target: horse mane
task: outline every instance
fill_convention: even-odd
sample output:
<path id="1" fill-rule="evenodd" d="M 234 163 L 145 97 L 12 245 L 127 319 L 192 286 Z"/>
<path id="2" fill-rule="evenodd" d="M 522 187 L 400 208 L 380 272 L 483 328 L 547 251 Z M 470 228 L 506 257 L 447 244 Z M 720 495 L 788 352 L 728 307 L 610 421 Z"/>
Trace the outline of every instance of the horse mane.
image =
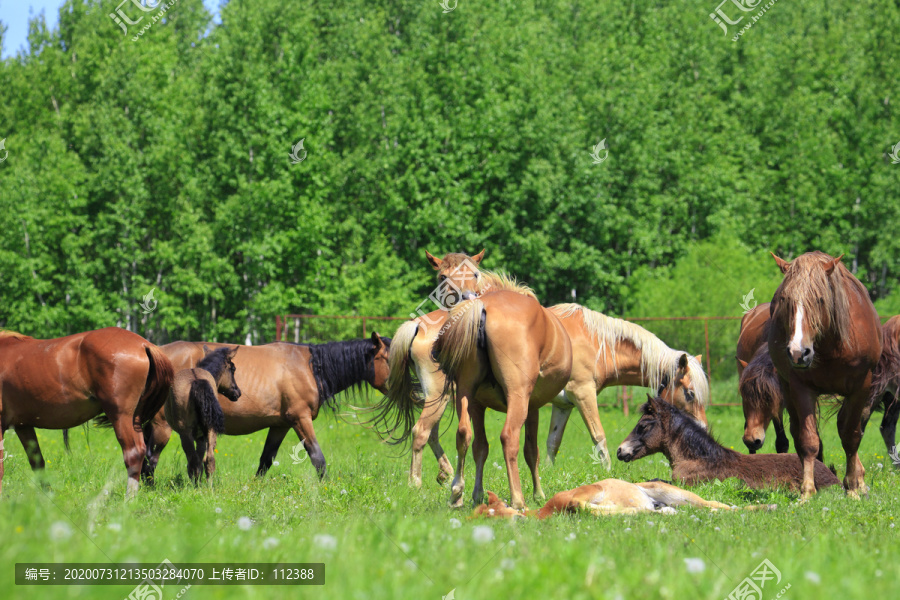
<path id="1" fill-rule="evenodd" d="M 207 354 L 202 360 L 197 363 L 196 368 L 206 370 L 216 381 L 228 364 L 228 355 L 232 348 L 224 347 L 215 350 Z"/>
<path id="2" fill-rule="evenodd" d="M 672 382 L 678 369 L 678 363 L 682 354 L 687 354 L 688 358 L 687 372 L 691 379 L 696 399 L 705 407 L 708 406 L 710 394 L 708 380 L 702 366 L 692 354 L 672 349 L 656 336 L 644 328 L 631 322 L 605 315 L 574 303 L 565 303 L 550 307 L 549 310 L 562 320 L 580 312 L 585 326 L 592 337 L 598 344 L 597 361 L 607 348 L 615 365 L 616 344 L 621 341 L 629 341 L 641 352 L 641 372 L 655 393 L 666 377 Z"/>
<path id="3" fill-rule="evenodd" d="M 8 339 L 15 340 L 29 340 L 34 338 L 11 330 L 5 329 L 0 329 L 0 340 L 4 340 Z"/>
<path id="4" fill-rule="evenodd" d="M 361 391 L 363 383 L 374 379 L 374 368 L 369 363 L 375 352 L 371 337 L 351 340 L 330 342 L 322 344 L 299 344 L 309 348 L 311 356 L 311 367 L 316 382 L 319 398 L 319 406 L 335 407 L 332 401 L 337 394 L 351 388 L 354 394 Z M 381 337 L 383 342 L 390 348 L 391 338 Z"/>
<path id="5" fill-rule="evenodd" d="M 478 280 L 477 292 L 480 294 L 490 291 L 511 291 L 537 299 L 533 290 L 528 286 L 520 282 L 514 277 L 502 271 L 495 272 L 486 270 L 478 270 L 481 276 Z"/>
<path id="6" fill-rule="evenodd" d="M 752 359 L 744 370 L 740 378 L 739 389 L 740 394 L 747 406 L 760 409 L 767 405 L 767 399 L 782 398 L 782 393 L 778 376 L 768 351 L 768 343 L 763 343 L 757 350 Z"/>
<path id="7" fill-rule="evenodd" d="M 882 327 L 883 335 L 883 348 L 881 356 L 874 370 L 870 392 L 870 401 L 879 401 L 885 392 L 893 388 L 895 395 L 900 387 L 900 314 L 888 320 Z"/>
<path id="8" fill-rule="evenodd" d="M 674 441 L 682 451 L 683 455 L 692 459 L 702 459 L 711 461 L 722 462 L 733 459 L 738 453 L 725 447 L 714 438 L 711 433 L 689 414 L 658 397 L 642 405 L 641 410 L 644 415 L 663 412 L 668 414 L 668 430 L 665 437 L 670 441 Z"/>
<path id="9" fill-rule="evenodd" d="M 862 283 L 839 261 L 829 277 L 821 266 L 834 258 L 820 251 L 812 251 L 799 256 L 790 262 L 782 282 L 775 294 L 773 300 L 774 309 L 772 316 L 787 324 L 786 328 L 790 330 L 799 304 L 804 306 L 804 318 L 818 339 L 830 330 L 843 343 L 850 340 L 849 333 L 851 329 L 850 300 L 848 289 L 856 294 L 858 298 L 868 298 L 868 292 Z M 824 303 L 824 309 L 815 309 L 821 299 Z"/>

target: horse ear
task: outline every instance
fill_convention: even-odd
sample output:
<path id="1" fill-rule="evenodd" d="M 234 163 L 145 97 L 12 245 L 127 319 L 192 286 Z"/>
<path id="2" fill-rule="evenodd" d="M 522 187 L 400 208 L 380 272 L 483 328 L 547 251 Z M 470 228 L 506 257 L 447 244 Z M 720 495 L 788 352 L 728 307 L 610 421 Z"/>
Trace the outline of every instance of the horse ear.
<path id="1" fill-rule="evenodd" d="M 435 270 L 439 270 L 442 264 L 442 260 L 430 254 L 426 249 L 425 254 L 428 261 L 433 267 Z"/>
<path id="2" fill-rule="evenodd" d="M 700 355 L 696 355 L 694 358 L 696 359 L 698 363 L 702 365 L 703 361 L 702 360 L 703 355 L 701 353 Z"/>
<path id="3" fill-rule="evenodd" d="M 203 346 L 204 356 L 209 354 L 211 351 L 207 345 L 205 343 Z"/>
<path id="4" fill-rule="evenodd" d="M 371 339 L 375 347 L 376 352 L 382 348 L 385 344 L 377 332 L 372 332 Z"/>
<path id="5" fill-rule="evenodd" d="M 683 370 L 687 368 L 689 361 L 688 355 L 684 352 L 679 358 L 678 365 L 679 370 Z"/>
<path id="6" fill-rule="evenodd" d="M 745 369 L 748 367 L 748 362 L 740 359 L 736 357 L 736 358 L 741 366 Z"/>
<path id="7" fill-rule="evenodd" d="M 774 259 L 776 263 L 784 275 L 786 273 L 789 267 L 790 263 L 782 259 L 776 255 L 774 253 L 770 252 Z"/>
<path id="8" fill-rule="evenodd" d="M 227 355 L 229 359 L 233 359 L 237 352 L 239 348 L 238 346 L 233 346 L 235 347 L 230 348 L 226 354 Z"/>
<path id="9" fill-rule="evenodd" d="M 841 260 L 844 255 L 843 252 L 841 255 L 827 262 L 824 267 L 826 276 L 830 276 L 834 270 L 837 265 Z"/>
<path id="10" fill-rule="evenodd" d="M 478 266 L 483 259 L 485 253 L 485 249 L 484 248 L 481 252 L 471 257 L 472 261 Z"/>

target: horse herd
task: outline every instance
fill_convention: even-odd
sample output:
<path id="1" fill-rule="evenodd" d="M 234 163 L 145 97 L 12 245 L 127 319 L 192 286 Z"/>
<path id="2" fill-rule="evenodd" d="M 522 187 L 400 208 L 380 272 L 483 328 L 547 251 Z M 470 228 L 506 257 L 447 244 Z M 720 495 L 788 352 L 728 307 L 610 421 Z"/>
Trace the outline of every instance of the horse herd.
<path id="1" fill-rule="evenodd" d="M 453 290 L 457 303 L 403 323 L 392 340 L 373 334 L 370 338 L 322 344 L 275 343 L 257 346 L 181 341 L 157 347 L 136 334 L 112 327 L 51 340 L 38 340 L 10 331 L 0 331 L 0 484 L 3 476 L 3 433 L 13 425 L 34 470 L 45 466 L 34 428 L 67 429 L 92 420 L 113 427 L 128 471 L 127 497 L 135 495 L 141 478 L 152 484 L 159 457 L 174 429 L 179 435 L 193 481 L 215 471 L 214 451 L 217 434 L 239 435 L 269 429 L 256 474 L 265 475 L 289 429 L 296 431 L 320 477 L 326 476 L 326 462 L 312 426 L 321 408 L 332 405 L 338 393 L 368 383 L 385 396 L 370 412 L 369 426 L 394 443 L 411 442 L 410 484 L 422 485 L 422 452 L 428 443 L 439 464 L 439 483 L 452 478 L 450 504 L 463 505 L 465 461 L 471 444 L 476 467 L 473 500 L 481 513 L 497 516 L 521 515 L 526 506 L 518 470 L 520 435 L 524 426 L 524 458 L 531 473 L 534 498 L 544 498 L 538 470 L 539 408 L 552 403 L 551 426 L 545 449 L 553 461 L 573 407 L 580 412 L 594 444 L 593 454 L 609 469 L 611 462 L 597 406 L 597 392 L 610 385 L 641 385 L 657 392 L 642 408 L 640 420 L 616 453 L 626 463 L 660 451 L 670 460 L 674 479 L 685 484 L 737 476 L 753 487 L 784 485 L 800 490 L 804 502 L 822 487 L 840 482 L 823 463 L 817 416 L 819 395 L 843 396 L 836 420 L 847 461 L 843 485 L 852 497 L 867 492 L 857 450 L 870 414 L 884 406 L 883 437 L 891 452 L 900 404 L 900 316 L 882 325 L 863 285 L 835 258 L 813 251 L 788 262 L 774 258 L 785 277 L 770 303 L 758 306 L 742 319 L 737 353 L 748 456 L 723 447 L 707 432 L 705 408 L 709 401 L 709 385 L 699 357 L 671 348 L 645 329 L 574 304 L 542 307 L 532 290 L 509 277 L 479 268 L 485 251 L 473 256 L 452 252 L 441 259 L 425 252 L 437 275 L 438 289 Z M 657 482 L 636 485 L 610 479 L 556 495 L 537 516 L 586 509 L 604 514 L 686 504 L 723 508 L 671 485 Z M 510 506 L 484 490 L 482 480 L 489 449 L 483 419 L 487 408 L 507 413 L 500 437 L 509 482 Z M 458 415 L 456 470 L 439 443 L 439 422 L 448 405 Z M 777 455 L 757 455 L 769 423 L 774 423 Z M 786 408 L 797 455 L 789 455 L 783 423 Z"/>

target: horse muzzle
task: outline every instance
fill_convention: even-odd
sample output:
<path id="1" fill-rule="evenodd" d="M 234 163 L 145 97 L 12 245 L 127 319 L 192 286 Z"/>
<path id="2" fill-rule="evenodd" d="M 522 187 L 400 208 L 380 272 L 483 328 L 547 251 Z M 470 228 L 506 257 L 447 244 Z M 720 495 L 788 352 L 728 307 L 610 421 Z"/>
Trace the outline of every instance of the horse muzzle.
<path id="1" fill-rule="evenodd" d="M 626 441 L 618 447 L 616 453 L 617 459 L 623 462 L 630 462 L 634 459 L 635 455 L 635 451 L 631 448 L 631 444 Z"/>
<path id="2" fill-rule="evenodd" d="M 812 347 L 806 346 L 797 348 L 789 347 L 788 352 L 792 367 L 796 369 L 806 369 L 810 367 L 812 363 L 814 355 L 814 351 Z"/>

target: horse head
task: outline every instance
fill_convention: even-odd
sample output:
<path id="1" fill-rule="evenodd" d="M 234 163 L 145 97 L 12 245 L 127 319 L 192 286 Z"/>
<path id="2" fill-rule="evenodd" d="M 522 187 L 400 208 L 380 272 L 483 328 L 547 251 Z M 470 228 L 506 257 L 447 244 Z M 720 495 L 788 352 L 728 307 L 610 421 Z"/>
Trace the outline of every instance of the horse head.
<path id="1" fill-rule="evenodd" d="M 665 401 L 659 398 L 654 398 L 648 395 L 648 401 L 641 408 L 642 416 L 632 431 L 617 449 L 617 458 L 624 462 L 630 462 L 658 452 L 665 452 L 667 433 L 672 409 L 664 405 Z"/>
<path id="2" fill-rule="evenodd" d="M 441 305 L 449 310 L 459 301 L 476 297 L 482 290 L 482 278 L 479 268 L 480 263 L 484 257 L 485 250 L 471 257 L 463 253 L 447 253 L 442 260 L 425 251 L 426 258 L 437 272 L 437 279 L 438 285 L 436 292 Z"/>
<path id="3" fill-rule="evenodd" d="M 387 383 L 390 376 L 389 356 L 390 352 L 390 339 L 379 336 L 377 332 L 373 332 L 371 338 L 374 348 L 371 365 L 372 380 L 369 382 L 372 386 L 383 394 L 387 395 Z"/>
<path id="4" fill-rule="evenodd" d="M 742 400 L 742 407 L 745 418 L 743 441 L 750 453 L 754 453 L 762 447 L 765 441 L 767 428 L 774 418 L 780 414 L 781 401 L 781 391 L 778 376 L 768 352 L 768 344 L 761 344 L 750 363 L 739 360 L 744 369 L 739 382 L 739 389 Z"/>
<path id="5" fill-rule="evenodd" d="M 237 401 L 242 393 L 235 380 L 235 373 L 236 369 L 233 359 L 238 350 L 238 346 L 230 347 L 225 347 L 212 351 L 204 343 L 203 348 L 205 356 L 196 366 L 208 371 L 216 381 L 217 391 L 233 402 Z"/>
<path id="6" fill-rule="evenodd" d="M 679 357 L 675 373 L 671 378 L 667 375 L 662 376 L 657 394 L 660 398 L 686 412 L 706 428 L 708 425 L 703 400 L 705 399 L 698 396 L 697 389 L 701 385 L 702 371 L 702 354 L 691 358 L 688 354 L 684 353 Z M 699 371 L 700 375 L 696 375 Z"/>

